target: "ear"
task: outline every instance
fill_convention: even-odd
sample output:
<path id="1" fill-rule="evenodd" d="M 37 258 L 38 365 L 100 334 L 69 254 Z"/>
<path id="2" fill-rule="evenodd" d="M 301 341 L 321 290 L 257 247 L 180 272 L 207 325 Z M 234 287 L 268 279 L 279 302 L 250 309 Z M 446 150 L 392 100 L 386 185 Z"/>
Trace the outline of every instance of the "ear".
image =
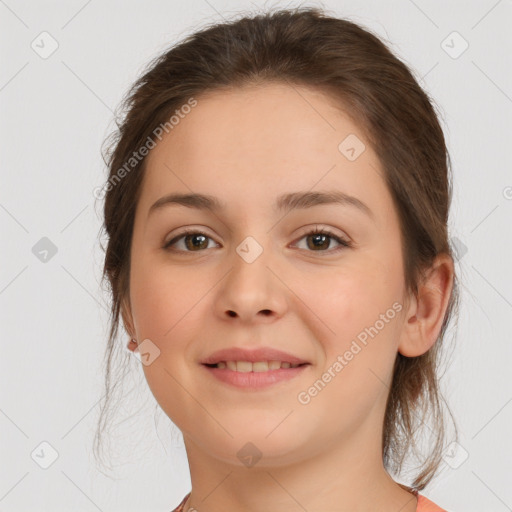
<path id="1" fill-rule="evenodd" d="M 121 302 L 120 310 L 125 330 L 132 339 L 136 337 L 136 332 L 134 326 L 133 318 L 130 303 L 128 298 L 124 297 Z"/>
<path id="2" fill-rule="evenodd" d="M 398 350 L 401 354 L 407 357 L 417 357 L 427 352 L 435 343 L 440 333 L 453 286 L 454 276 L 454 266 L 452 258 L 444 253 L 437 256 L 418 289 L 417 297 L 412 298 L 409 305 L 405 322 L 400 338 Z"/>

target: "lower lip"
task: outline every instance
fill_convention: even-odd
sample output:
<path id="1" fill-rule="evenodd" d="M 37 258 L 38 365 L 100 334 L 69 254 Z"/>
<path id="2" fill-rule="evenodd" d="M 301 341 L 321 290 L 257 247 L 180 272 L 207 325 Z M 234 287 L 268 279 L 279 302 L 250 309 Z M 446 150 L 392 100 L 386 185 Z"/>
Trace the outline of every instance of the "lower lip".
<path id="1" fill-rule="evenodd" d="M 271 370 L 263 372 L 239 372 L 233 371 L 227 368 L 222 368 L 210 367 L 203 364 L 201 365 L 213 376 L 217 379 L 223 382 L 239 388 L 250 389 L 259 389 L 268 387 L 283 381 L 287 381 L 301 374 L 306 368 L 310 366 L 309 364 L 304 365 L 293 368 L 280 368 L 276 370 Z"/>

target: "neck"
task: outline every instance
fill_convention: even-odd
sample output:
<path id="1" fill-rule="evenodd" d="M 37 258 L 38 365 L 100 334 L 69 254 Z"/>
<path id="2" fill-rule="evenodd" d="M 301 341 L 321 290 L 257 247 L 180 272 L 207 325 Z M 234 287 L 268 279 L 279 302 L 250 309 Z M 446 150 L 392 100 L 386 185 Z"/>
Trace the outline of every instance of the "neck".
<path id="1" fill-rule="evenodd" d="M 227 510 L 243 510 L 247 512 L 255 512 L 263 510 L 278 510 L 282 512 L 296 512 L 300 510 L 335 510 L 339 512 L 397 512 L 416 512 L 417 498 L 393 480 L 382 465 L 381 446 L 377 443 L 367 443 L 367 439 L 378 439 L 375 435 L 370 436 L 360 428 L 350 440 L 331 446 L 322 445 L 320 451 L 295 459 L 286 465 L 281 465 L 269 458 L 262 458 L 258 463 L 251 467 L 223 460 L 213 456 L 187 436 L 184 437 L 189 462 L 192 485 L 192 492 L 184 510 L 186 512 L 191 507 L 201 512 L 219 512 Z"/>

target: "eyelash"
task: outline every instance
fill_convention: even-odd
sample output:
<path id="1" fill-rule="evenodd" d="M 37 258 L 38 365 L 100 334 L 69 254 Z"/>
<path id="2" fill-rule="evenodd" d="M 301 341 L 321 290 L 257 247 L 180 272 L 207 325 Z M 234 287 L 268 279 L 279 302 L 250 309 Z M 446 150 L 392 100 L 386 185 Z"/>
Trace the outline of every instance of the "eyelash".
<path id="1" fill-rule="evenodd" d="M 341 250 L 352 247 L 352 243 L 337 235 L 327 229 L 321 229 L 315 228 L 303 234 L 299 240 L 311 235 L 323 235 L 333 239 L 340 244 L 338 248 L 322 251 L 306 251 L 309 252 L 313 252 L 336 253 Z M 184 251 L 171 249 L 172 245 L 173 245 L 182 238 L 191 235 L 203 235 L 208 238 L 211 239 L 207 234 L 193 228 L 187 229 L 163 245 L 163 249 L 167 251 L 186 252 L 192 253 L 197 251 Z"/>

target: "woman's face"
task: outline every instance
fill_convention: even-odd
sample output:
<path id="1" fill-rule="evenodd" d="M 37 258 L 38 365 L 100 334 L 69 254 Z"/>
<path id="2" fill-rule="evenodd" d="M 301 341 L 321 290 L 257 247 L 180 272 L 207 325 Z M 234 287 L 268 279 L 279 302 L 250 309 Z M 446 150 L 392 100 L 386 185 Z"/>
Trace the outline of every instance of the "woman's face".
<path id="1" fill-rule="evenodd" d="M 294 462 L 351 440 L 359 442 L 359 450 L 380 450 L 382 421 L 394 363 L 406 322 L 404 276 L 399 222 L 377 158 L 361 130 L 324 95 L 308 88 L 272 84 L 197 97 L 197 105 L 151 150 L 136 215 L 131 251 L 130 304 L 123 313 L 144 355 L 144 372 L 151 390 L 166 414 L 183 431 L 186 443 L 221 461 L 248 465 L 241 453 L 262 457 L 258 465 Z M 227 368 L 209 369 L 201 362 L 218 350 L 232 348 L 281 350 L 309 364 L 300 367 L 255 374 L 261 386 L 250 387 L 217 378 L 221 371 L 240 381 L 248 378 Z M 215 198 L 223 207 L 215 209 L 169 202 L 150 208 L 168 194 L 204 194 Z M 316 193 L 353 197 L 345 201 L 317 201 Z M 268 385 L 268 380 L 278 373 L 288 378 Z M 184 228 L 200 233 L 181 237 Z M 324 237 L 318 230 L 327 230 L 333 234 Z M 335 236 L 351 244 L 347 248 Z"/>

